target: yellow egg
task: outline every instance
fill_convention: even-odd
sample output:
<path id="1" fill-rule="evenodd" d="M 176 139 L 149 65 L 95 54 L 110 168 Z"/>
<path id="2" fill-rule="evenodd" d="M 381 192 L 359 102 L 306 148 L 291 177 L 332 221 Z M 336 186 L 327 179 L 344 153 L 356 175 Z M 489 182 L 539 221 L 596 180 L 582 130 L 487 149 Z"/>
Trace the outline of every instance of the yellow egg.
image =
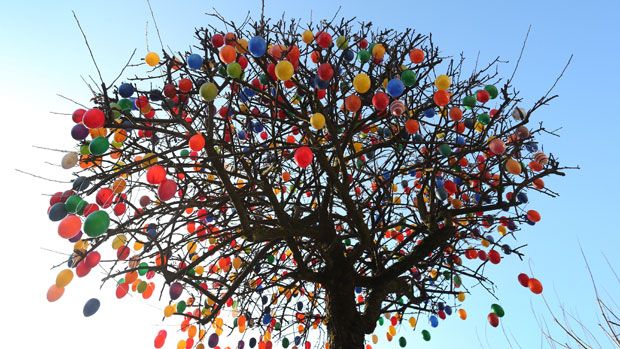
<path id="1" fill-rule="evenodd" d="M 325 126 L 325 116 L 321 113 L 315 113 L 311 116 L 310 121 L 312 127 L 318 130 L 323 129 Z"/>
<path id="2" fill-rule="evenodd" d="M 68 269 L 65 269 L 58 273 L 58 274 L 56 278 L 56 283 L 55 283 L 57 287 L 62 288 L 66 286 L 71 282 L 73 278 L 73 274 L 72 270 Z"/>
<path id="3" fill-rule="evenodd" d="M 370 89 L 371 83 L 370 79 L 367 74 L 361 73 L 357 75 L 356 75 L 354 79 L 353 83 L 355 90 L 359 93 L 365 93 Z"/>
<path id="4" fill-rule="evenodd" d="M 363 148 L 363 144 L 358 142 L 353 143 L 354 149 L 356 153 L 361 151 Z"/>
<path id="5" fill-rule="evenodd" d="M 309 44 L 314 40 L 314 36 L 312 31 L 308 30 L 305 30 L 302 34 L 302 39 L 304 43 Z"/>
<path id="6" fill-rule="evenodd" d="M 236 49 L 238 53 L 243 54 L 248 52 L 248 41 L 245 39 L 241 38 L 237 40 L 237 44 Z"/>
<path id="7" fill-rule="evenodd" d="M 502 236 L 506 234 L 507 230 L 505 226 L 500 225 L 497 229 L 498 229 L 498 231 Z"/>
<path id="8" fill-rule="evenodd" d="M 384 56 L 386 51 L 385 47 L 381 44 L 377 44 L 373 46 L 372 53 L 373 57 L 377 58 L 378 59 L 382 59 Z"/>
<path id="9" fill-rule="evenodd" d="M 450 87 L 451 83 L 451 81 L 450 77 L 444 74 L 445 75 L 440 75 L 436 78 L 435 82 L 435 86 L 440 90 L 446 90 Z"/>
<path id="10" fill-rule="evenodd" d="M 148 52 L 145 57 L 145 60 L 146 64 L 152 67 L 156 66 L 160 62 L 160 58 L 158 54 L 154 52 Z"/>
<path id="11" fill-rule="evenodd" d="M 286 81 L 290 80 L 294 73 L 294 68 L 292 64 L 290 62 L 286 61 L 281 61 L 276 64 L 275 68 L 275 72 L 276 76 L 279 80 Z"/>

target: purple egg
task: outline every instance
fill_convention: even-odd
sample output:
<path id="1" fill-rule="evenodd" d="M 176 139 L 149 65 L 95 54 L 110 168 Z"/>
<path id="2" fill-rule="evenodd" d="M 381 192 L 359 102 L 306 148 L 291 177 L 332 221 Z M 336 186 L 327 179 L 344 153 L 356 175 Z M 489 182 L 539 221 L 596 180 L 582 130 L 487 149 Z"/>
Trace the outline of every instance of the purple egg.
<path id="1" fill-rule="evenodd" d="M 183 289 L 183 287 L 181 283 L 175 282 L 170 285 L 169 295 L 170 294 L 170 299 L 174 300 L 178 299 L 182 293 Z"/>
<path id="2" fill-rule="evenodd" d="M 219 341 L 219 338 L 217 334 L 216 333 L 212 333 L 209 337 L 208 342 L 209 347 L 211 348 L 215 348 L 217 345 Z"/>
<path id="3" fill-rule="evenodd" d="M 82 124 L 77 124 L 75 125 L 74 125 L 71 131 L 72 138 L 76 140 L 82 140 L 89 136 L 89 129 L 85 126 Z"/>
<path id="4" fill-rule="evenodd" d="M 82 231 L 80 231 L 77 235 L 69 239 L 70 242 L 74 243 L 80 240 L 82 236 Z"/>

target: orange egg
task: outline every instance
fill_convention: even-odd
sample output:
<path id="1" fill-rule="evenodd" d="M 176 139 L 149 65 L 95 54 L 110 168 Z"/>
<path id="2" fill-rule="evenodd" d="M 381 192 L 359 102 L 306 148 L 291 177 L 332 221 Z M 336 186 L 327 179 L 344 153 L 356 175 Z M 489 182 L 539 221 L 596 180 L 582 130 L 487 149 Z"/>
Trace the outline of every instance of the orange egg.
<path id="1" fill-rule="evenodd" d="M 221 48 L 219 53 L 219 57 L 222 62 L 226 64 L 229 64 L 235 61 L 237 52 L 236 51 L 234 47 L 230 45 L 225 45 L 225 46 Z"/>

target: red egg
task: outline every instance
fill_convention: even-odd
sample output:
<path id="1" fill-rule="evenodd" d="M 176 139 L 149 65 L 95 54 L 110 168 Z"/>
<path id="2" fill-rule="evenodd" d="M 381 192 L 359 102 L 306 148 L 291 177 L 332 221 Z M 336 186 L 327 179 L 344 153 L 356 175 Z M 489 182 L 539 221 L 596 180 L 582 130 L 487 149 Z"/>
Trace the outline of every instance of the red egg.
<path id="1" fill-rule="evenodd" d="M 172 84 L 166 84 L 163 89 L 163 93 L 166 97 L 170 98 L 174 98 L 176 95 L 176 87 Z"/>
<path id="2" fill-rule="evenodd" d="M 482 90 L 478 90 L 476 93 L 476 98 L 478 102 L 485 103 L 489 101 L 490 97 L 490 96 L 489 92 L 483 89 Z"/>
<path id="3" fill-rule="evenodd" d="M 389 98 L 387 94 L 382 92 L 378 92 L 373 96 L 372 101 L 373 105 L 377 111 L 382 111 L 386 110 L 389 104 Z"/>
<path id="4" fill-rule="evenodd" d="M 540 215 L 537 211 L 533 210 L 528 210 L 527 213 L 527 219 L 535 223 L 540 221 L 541 220 L 541 216 Z"/>
<path id="5" fill-rule="evenodd" d="M 334 71 L 330 63 L 323 63 L 318 67 L 317 74 L 321 80 L 326 81 L 327 81 L 331 80 L 334 74 Z"/>
<path id="6" fill-rule="evenodd" d="M 489 143 L 489 149 L 493 154 L 498 155 L 505 153 L 506 149 L 506 145 L 505 144 L 502 140 L 498 138 L 493 138 Z"/>
<path id="7" fill-rule="evenodd" d="M 494 313 L 489 313 L 487 317 L 488 319 L 488 321 L 491 326 L 496 327 L 499 325 L 499 317 Z"/>
<path id="8" fill-rule="evenodd" d="M 88 253 L 84 261 L 85 265 L 89 268 L 93 268 L 98 265 L 101 259 L 101 257 L 100 253 L 96 251 L 91 251 L 93 252 Z"/>
<path id="9" fill-rule="evenodd" d="M 463 114 L 460 108 L 456 107 L 450 108 L 449 115 L 452 121 L 459 121 L 462 119 L 463 115 Z"/>
<path id="10" fill-rule="evenodd" d="M 529 277 L 528 275 L 524 273 L 520 273 L 518 276 L 518 280 L 520 284 L 524 287 L 528 287 L 530 278 Z"/>
<path id="11" fill-rule="evenodd" d="M 160 183 L 158 190 L 158 196 L 161 201 L 167 201 L 171 199 L 175 196 L 177 189 L 177 183 L 172 180 L 167 179 Z"/>
<path id="12" fill-rule="evenodd" d="M 193 86 L 191 79 L 184 78 L 180 80 L 179 81 L 178 86 L 180 91 L 184 93 L 187 93 L 191 91 Z"/>
<path id="13" fill-rule="evenodd" d="M 214 34 L 211 39 L 211 43 L 217 48 L 218 48 L 224 45 L 224 36 L 221 34 Z"/>
<path id="14" fill-rule="evenodd" d="M 405 124 L 405 128 L 408 134 L 414 134 L 418 132 L 419 130 L 419 122 L 413 119 L 408 119 Z"/>
<path id="15" fill-rule="evenodd" d="M 445 106 L 449 103 L 450 99 L 450 94 L 448 91 L 444 90 L 439 90 L 434 93 L 433 99 L 436 105 L 441 107 Z"/>
<path id="16" fill-rule="evenodd" d="M 62 237 L 66 239 L 70 239 L 79 234 L 82 224 L 81 220 L 78 216 L 74 215 L 68 215 L 63 218 L 60 222 L 58 226 L 58 234 Z"/>
<path id="17" fill-rule="evenodd" d="M 146 177 L 147 181 L 151 184 L 159 184 L 165 180 L 166 178 L 166 171 L 164 167 L 160 165 L 153 165 L 147 170 Z"/>
<path id="18" fill-rule="evenodd" d="M 318 32 L 316 36 L 316 41 L 318 45 L 322 48 L 326 49 L 330 46 L 332 42 L 332 38 L 330 34 L 325 32 Z"/>
<path id="19" fill-rule="evenodd" d="M 124 297 L 128 292 L 129 290 L 129 286 L 127 283 L 123 283 L 123 284 L 118 285 L 115 293 L 117 298 L 120 299 Z"/>
<path id="20" fill-rule="evenodd" d="M 83 216 L 85 217 L 92 213 L 97 211 L 99 210 L 99 206 L 97 204 L 93 203 L 89 203 L 84 207 Z"/>
<path id="21" fill-rule="evenodd" d="M 95 108 L 87 111 L 83 114 L 83 118 L 82 120 L 83 124 L 89 128 L 99 128 L 104 127 L 105 123 L 105 115 L 103 111 L 99 109 Z"/>
<path id="22" fill-rule="evenodd" d="M 199 133 L 192 136 L 189 141 L 189 145 L 191 149 L 195 151 L 199 151 L 203 149 L 206 143 L 204 138 L 201 133 L 200 135 Z"/>
<path id="23" fill-rule="evenodd" d="M 160 330 L 154 340 L 154 347 L 157 348 L 162 348 L 165 342 L 167 336 L 167 332 L 164 330 Z"/>
<path id="24" fill-rule="evenodd" d="M 314 155 L 312 151 L 309 147 L 305 146 L 304 146 L 297 148 L 294 155 L 294 159 L 297 165 L 302 168 L 305 168 L 311 164 L 313 160 Z"/>
<path id="25" fill-rule="evenodd" d="M 537 279 L 533 278 L 530 278 L 528 281 L 528 286 L 532 293 L 533 292 L 534 294 L 538 294 L 542 293 L 543 289 L 542 283 Z"/>
<path id="26" fill-rule="evenodd" d="M 75 271 L 76 271 L 76 275 L 81 278 L 82 277 L 86 276 L 91 270 L 86 264 L 84 260 L 83 260 L 78 263 L 78 264 Z"/>
<path id="27" fill-rule="evenodd" d="M 83 119 L 83 117 L 87 110 L 79 108 L 81 109 L 76 109 L 72 114 L 72 120 L 76 123 L 81 123 Z"/>
<path id="28" fill-rule="evenodd" d="M 113 190 L 109 188 L 102 188 L 97 192 L 96 197 L 96 201 L 101 207 L 106 208 L 111 206 L 113 202 L 114 194 Z"/>

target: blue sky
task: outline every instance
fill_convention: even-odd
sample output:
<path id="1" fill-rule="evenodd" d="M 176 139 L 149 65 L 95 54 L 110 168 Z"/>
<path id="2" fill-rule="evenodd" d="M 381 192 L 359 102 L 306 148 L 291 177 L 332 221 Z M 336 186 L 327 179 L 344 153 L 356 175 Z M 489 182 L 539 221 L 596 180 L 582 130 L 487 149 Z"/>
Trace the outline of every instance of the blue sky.
<path id="1" fill-rule="evenodd" d="M 541 298 L 518 286 L 516 274 L 531 271 L 544 283 L 546 298 L 555 311 L 560 303 L 586 323 L 597 323 L 592 289 L 578 248 L 582 246 L 602 287 L 612 296 L 619 293 L 602 256 L 606 255 L 612 265 L 620 265 L 620 256 L 616 251 L 620 240 L 617 227 L 617 198 L 620 194 L 615 180 L 620 158 L 616 150 L 618 103 L 616 88 L 620 75 L 617 65 L 620 54 L 619 25 L 620 1 L 438 1 L 326 1 L 296 2 L 267 0 L 266 15 L 316 19 L 331 18 L 340 5 L 340 15 L 372 22 L 378 26 L 397 28 L 412 27 L 421 32 L 430 33 L 444 55 L 457 55 L 462 51 L 473 62 L 478 54 L 482 63 L 498 55 L 509 62 L 501 67 L 503 76 L 510 75 L 529 25 L 533 28 L 515 82 L 528 104 L 547 91 L 572 53 L 574 60 L 555 90 L 561 97 L 535 115 L 534 121 L 544 121 L 549 129 L 561 128 L 561 138 L 547 137 L 544 150 L 557 154 L 565 165 L 579 165 L 581 170 L 568 172 L 566 177 L 547 181 L 548 185 L 562 194 L 559 198 L 536 197 L 531 206 L 542 213 L 542 222 L 519 233 L 521 243 L 528 243 L 526 261 L 504 260 L 500 267 L 489 269 L 489 276 L 496 281 L 498 302 L 481 290 L 464 302 L 470 318 L 464 322 L 454 316 L 432 331 L 432 342 L 422 342 L 419 332 L 406 332 L 411 347 L 510 348 L 503 331 L 517 338 L 522 348 L 540 347 L 541 337 L 532 309 L 541 317 L 548 312 Z M 71 112 L 75 106 L 56 96 L 56 92 L 87 103 L 89 94 L 79 76 L 97 75 L 70 11 L 75 9 L 87 34 L 105 80 L 112 81 L 135 47 L 139 57 L 146 53 L 145 27 L 148 20 L 148 42 L 151 49 L 160 48 L 145 1 L 11 1 L 0 8 L 0 77 L 0 116 L 5 126 L 1 142 L 5 199 L 1 203 L 5 242 L 1 244 L 3 285 L 0 291 L 8 302 L 4 317 L 15 324 L 0 339 L 1 347 L 19 342 L 68 348 L 92 347 L 149 347 L 157 330 L 175 322 L 159 323 L 161 313 L 158 304 L 126 299 L 120 302 L 105 298 L 98 318 L 82 319 L 81 303 L 97 294 L 114 294 L 111 287 L 100 288 L 95 277 L 73 283 L 60 303 L 48 304 L 44 294 L 57 273 L 48 269 L 62 257 L 41 248 L 65 250 L 56 237 L 55 226 L 46 219 L 47 198 L 41 194 L 61 190 L 62 185 L 39 181 L 13 171 L 17 168 L 66 180 L 69 175 L 44 162 L 58 163 L 61 154 L 33 149 L 32 144 L 68 150 L 73 144 L 67 134 L 72 122 L 66 117 L 50 115 L 48 111 Z M 213 23 L 204 13 L 214 7 L 228 18 L 241 20 L 247 11 L 259 16 L 260 1 L 152 1 L 163 42 L 174 50 L 186 50 L 193 42 L 193 27 Z M 501 328 L 492 329 L 485 320 L 493 302 L 501 303 L 506 311 Z M 397 343 L 385 343 L 380 348 L 397 348 Z M 135 327 L 131 332 L 122 327 Z"/>

